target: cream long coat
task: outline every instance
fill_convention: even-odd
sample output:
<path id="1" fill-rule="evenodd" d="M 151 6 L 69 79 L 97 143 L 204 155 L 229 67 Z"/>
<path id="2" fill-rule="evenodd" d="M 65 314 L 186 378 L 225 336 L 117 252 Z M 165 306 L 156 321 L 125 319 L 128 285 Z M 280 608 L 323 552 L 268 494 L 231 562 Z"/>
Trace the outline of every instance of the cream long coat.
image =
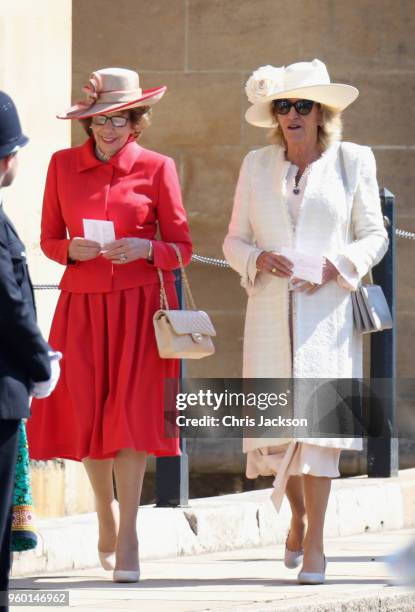
<path id="1" fill-rule="evenodd" d="M 387 249 L 388 241 L 382 218 L 374 157 L 370 148 L 351 143 L 335 142 L 312 164 L 295 230 L 292 225 L 285 198 L 285 178 L 290 165 L 281 146 L 273 145 L 249 152 L 243 161 L 237 186 L 229 231 L 223 246 L 227 262 L 241 275 L 241 283 L 248 293 L 243 352 L 243 378 L 360 378 L 362 374 L 362 338 L 354 328 L 350 292 L 334 280 L 326 284 L 314 294 L 295 293 L 293 297 L 293 352 L 290 339 L 288 281 L 256 270 L 256 258 L 262 250 L 279 252 L 284 245 L 302 252 L 330 257 L 341 254 L 354 264 L 360 278 L 383 257 Z M 361 440 L 349 438 L 312 439 L 312 443 L 336 448 L 361 449 Z M 244 451 L 286 442 L 286 438 L 245 438 Z"/>

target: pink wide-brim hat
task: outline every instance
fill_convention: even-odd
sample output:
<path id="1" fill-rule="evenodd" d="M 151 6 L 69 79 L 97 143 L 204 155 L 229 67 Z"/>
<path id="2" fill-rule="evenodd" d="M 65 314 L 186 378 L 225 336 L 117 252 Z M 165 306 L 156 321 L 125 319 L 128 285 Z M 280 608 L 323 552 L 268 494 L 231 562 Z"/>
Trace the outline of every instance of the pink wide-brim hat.
<path id="1" fill-rule="evenodd" d="M 75 104 L 65 113 L 56 116 L 60 119 L 84 119 L 100 114 L 143 106 L 151 106 L 158 102 L 164 94 L 167 88 L 164 86 L 146 90 L 140 89 L 139 76 L 137 72 L 122 68 L 105 68 L 93 72 L 90 76 L 88 85 L 84 86 L 83 90 L 86 94 L 86 99 Z"/>

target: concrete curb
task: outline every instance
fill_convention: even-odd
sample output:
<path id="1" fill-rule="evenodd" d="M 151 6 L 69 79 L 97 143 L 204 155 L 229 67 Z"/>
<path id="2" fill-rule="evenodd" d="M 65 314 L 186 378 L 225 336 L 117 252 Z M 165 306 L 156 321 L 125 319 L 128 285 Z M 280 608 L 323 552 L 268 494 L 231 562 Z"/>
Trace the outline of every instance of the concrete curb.
<path id="1" fill-rule="evenodd" d="M 258 612 L 412 612 L 415 608 L 415 592 L 406 592 L 393 595 L 370 595 L 366 597 L 360 597 L 328 599 L 324 601 L 320 598 L 316 601 L 305 601 L 298 603 L 285 604 L 280 601 L 274 603 L 247 605 L 229 608 L 215 609 L 215 612 Z"/>
<path id="2" fill-rule="evenodd" d="M 252 492 L 192 500 L 188 508 L 156 508 L 152 506 L 143 506 L 139 511 L 138 530 L 140 545 L 140 557 L 145 560 L 261 546 L 276 543 L 284 543 L 291 515 L 285 499 L 280 514 L 276 513 L 270 499 L 271 489 Z M 392 530 L 415 525 L 415 469 L 401 471 L 397 478 L 385 479 L 370 479 L 359 477 L 334 481 L 327 514 L 326 537 L 344 536 L 372 531 Z M 95 513 L 38 521 L 40 541 L 36 550 L 14 555 L 13 577 L 39 573 L 93 567 L 98 565 L 96 548 L 97 530 Z"/>

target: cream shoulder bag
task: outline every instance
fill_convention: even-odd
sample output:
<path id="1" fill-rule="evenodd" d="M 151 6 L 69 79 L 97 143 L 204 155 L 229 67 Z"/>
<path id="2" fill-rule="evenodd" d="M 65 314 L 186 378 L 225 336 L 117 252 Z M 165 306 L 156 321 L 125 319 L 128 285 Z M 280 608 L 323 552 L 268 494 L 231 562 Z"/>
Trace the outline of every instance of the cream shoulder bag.
<path id="1" fill-rule="evenodd" d="M 198 359 L 214 354 L 215 350 L 212 339 L 217 334 L 207 312 L 197 310 L 183 263 L 181 253 L 177 245 L 170 243 L 176 253 L 180 266 L 181 275 L 184 291 L 185 310 L 170 310 L 168 302 L 164 282 L 162 269 L 157 268 L 160 284 L 160 309 L 155 312 L 153 318 L 156 340 L 160 357 L 165 358 Z"/>

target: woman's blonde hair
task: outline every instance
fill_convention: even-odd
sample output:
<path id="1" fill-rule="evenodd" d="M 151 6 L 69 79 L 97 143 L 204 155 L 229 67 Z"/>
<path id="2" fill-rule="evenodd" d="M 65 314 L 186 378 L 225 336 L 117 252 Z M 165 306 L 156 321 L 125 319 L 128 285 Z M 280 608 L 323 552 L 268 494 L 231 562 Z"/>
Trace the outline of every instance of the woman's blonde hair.
<path id="1" fill-rule="evenodd" d="M 334 142 L 341 139 L 343 126 L 342 117 L 342 112 L 328 107 L 321 104 L 320 106 L 322 113 L 322 122 L 318 129 L 318 143 L 322 151 L 324 151 Z M 278 125 L 270 132 L 270 141 L 281 146 L 285 149 L 287 146 L 280 125 Z M 271 112 L 274 118 L 278 121 L 278 115 L 271 101 Z"/>
<path id="2" fill-rule="evenodd" d="M 142 134 L 143 130 L 151 125 L 152 106 L 143 106 L 130 109 L 127 109 L 128 114 L 128 118 L 134 128 L 134 136 L 138 141 Z M 91 123 L 92 121 L 91 117 L 79 120 L 88 136 L 92 135 L 91 134 Z"/>

